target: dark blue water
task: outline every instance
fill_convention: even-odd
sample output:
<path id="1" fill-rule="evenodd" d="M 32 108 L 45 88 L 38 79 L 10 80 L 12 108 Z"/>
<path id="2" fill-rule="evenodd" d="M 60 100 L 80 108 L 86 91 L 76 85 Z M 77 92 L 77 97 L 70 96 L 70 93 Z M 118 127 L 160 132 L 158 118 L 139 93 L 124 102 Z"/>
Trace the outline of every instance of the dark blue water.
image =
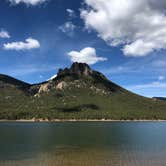
<path id="1" fill-rule="evenodd" d="M 66 166 L 70 165 L 73 166 L 97 166 L 95 165 L 106 166 L 110 165 L 113 166 L 166 166 L 166 122 L 71 122 L 49 123 L 38 123 L 2 122 L 0 125 L 0 166 Z"/>

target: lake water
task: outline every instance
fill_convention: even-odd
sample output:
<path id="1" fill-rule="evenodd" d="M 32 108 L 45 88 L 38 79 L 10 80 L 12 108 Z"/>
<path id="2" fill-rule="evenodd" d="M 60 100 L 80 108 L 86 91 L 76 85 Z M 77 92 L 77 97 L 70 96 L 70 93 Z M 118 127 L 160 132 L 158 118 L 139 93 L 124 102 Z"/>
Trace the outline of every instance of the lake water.
<path id="1" fill-rule="evenodd" d="M 50 123 L 16 123 L 2 122 L 0 125 L 0 166 L 166 166 L 166 122 L 72 122 Z"/>

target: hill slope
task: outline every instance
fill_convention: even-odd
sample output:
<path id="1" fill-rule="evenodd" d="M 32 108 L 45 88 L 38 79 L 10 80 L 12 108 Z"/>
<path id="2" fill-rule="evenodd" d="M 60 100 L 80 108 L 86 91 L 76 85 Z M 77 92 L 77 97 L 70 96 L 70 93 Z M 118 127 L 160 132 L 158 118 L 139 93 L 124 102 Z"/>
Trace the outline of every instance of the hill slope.
<path id="1" fill-rule="evenodd" d="M 132 119 L 166 119 L 166 102 L 158 100 L 146 98 L 132 93 L 110 81 L 106 77 L 100 73 L 91 69 L 87 64 L 79 63 L 74 63 L 70 68 L 60 69 L 57 75 L 57 77 L 52 80 L 38 84 L 32 85 L 22 82 L 8 76 L 0 75 L 0 109 L 0 119 L 29 119 L 33 118 L 62 119 Z"/>

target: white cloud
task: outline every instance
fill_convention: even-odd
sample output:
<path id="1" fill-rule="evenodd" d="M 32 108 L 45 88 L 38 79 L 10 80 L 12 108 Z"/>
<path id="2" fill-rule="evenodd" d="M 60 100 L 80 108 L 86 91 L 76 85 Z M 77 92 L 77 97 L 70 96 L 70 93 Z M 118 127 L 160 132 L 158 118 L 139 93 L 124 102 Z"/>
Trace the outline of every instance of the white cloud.
<path id="1" fill-rule="evenodd" d="M 126 56 L 146 56 L 154 51 L 162 49 L 166 49 L 166 14 L 165 16 L 166 0 L 140 0 L 136 1 L 132 0 L 85 0 L 85 4 L 87 5 L 87 8 L 81 9 L 81 17 L 84 19 L 86 28 L 95 30 L 98 34 L 98 36 L 104 40 L 112 46 L 119 46 L 123 45 L 123 51 Z"/>
<path id="2" fill-rule="evenodd" d="M 5 50 L 18 50 L 16 51 L 23 50 L 28 50 L 38 48 L 40 47 L 40 44 L 38 40 L 31 38 L 29 38 L 25 40 L 25 42 L 20 41 L 18 42 L 13 42 L 4 44 L 3 47 Z"/>
<path id="3" fill-rule="evenodd" d="M 39 79 L 40 77 L 42 80 L 43 76 L 44 75 L 39 75 Z"/>
<path id="4" fill-rule="evenodd" d="M 144 96 L 155 97 L 153 96 L 166 97 L 165 91 L 166 89 L 166 83 L 154 82 L 150 83 L 137 85 L 134 85 L 126 86 L 127 89 L 134 92 L 138 94 L 140 94 Z"/>
<path id="5" fill-rule="evenodd" d="M 9 0 L 12 4 L 16 4 L 16 5 L 21 3 L 25 3 L 27 5 L 34 5 L 32 6 L 40 4 L 47 1 L 48 0 Z"/>
<path id="6" fill-rule="evenodd" d="M 141 40 L 138 40 L 128 45 L 125 45 L 123 51 L 125 55 L 138 56 L 144 56 L 149 53 L 152 52 L 153 52 L 154 48 L 155 47 L 153 42 L 147 42 L 147 43 Z"/>
<path id="7" fill-rule="evenodd" d="M 158 79 L 160 81 L 164 80 L 166 78 L 163 76 L 159 76 Z"/>
<path id="8" fill-rule="evenodd" d="M 57 65 L 53 64 L 55 65 L 49 64 L 50 65 L 41 64 L 37 65 L 31 64 L 24 64 L 26 63 L 22 64 L 19 67 L 18 65 L 14 66 L 10 67 L 12 66 L 8 66 L 8 68 L 2 69 L 2 73 L 7 73 L 5 74 L 10 75 L 15 77 L 19 77 L 27 75 L 35 74 L 37 75 L 41 75 L 41 73 L 44 74 L 42 73 L 47 73 L 56 71 L 62 66 Z"/>
<path id="9" fill-rule="evenodd" d="M 47 80 L 48 81 L 55 79 L 57 76 L 57 74 L 54 75 Z"/>
<path id="10" fill-rule="evenodd" d="M 134 90 L 144 88 L 166 88 L 166 83 L 154 82 L 147 84 L 143 84 L 137 85 L 129 86 L 126 88 Z"/>
<path id="11" fill-rule="evenodd" d="M 66 9 L 66 10 L 68 13 L 70 18 L 74 18 L 76 16 L 74 10 L 70 9 Z"/>
<path id="12" fill-rule="evenodd" d="M 166 64 L 166 60 L 164 59 L 159 59 L 157 60 L 156 60 L 153 62 L 153 66 L 159 68 L 164 68 L 165 69 Z"/>
<path id="13" fill-rule="evenodd" d="M 72 62 L 75 62 L 86 63 L 90 65 L 94 64 L 100 61 L 104 61 L 108 59 L 106 58 L 97 56 L 96 53 L 96 52 L 95 48 L 89 47 L 85 47 L 87 48 L 82 49 L 80 52 L 74 51 L 69 52 L 68 54 L 70 57 Z"/>
<path id="14" fill-rule="evenodd" d="M 10 38 L 10 36 L 8 32 L 4 30 L 1 30 L 0 33 L 0 38 Z"/>
<path id="15" fill-rule="evenodd" d="M 70 22 L 67 22 L 63 25 L 58 28 L 64 33 L 72 33 L 76 27 L 73 23 L 69 21 Z"/>

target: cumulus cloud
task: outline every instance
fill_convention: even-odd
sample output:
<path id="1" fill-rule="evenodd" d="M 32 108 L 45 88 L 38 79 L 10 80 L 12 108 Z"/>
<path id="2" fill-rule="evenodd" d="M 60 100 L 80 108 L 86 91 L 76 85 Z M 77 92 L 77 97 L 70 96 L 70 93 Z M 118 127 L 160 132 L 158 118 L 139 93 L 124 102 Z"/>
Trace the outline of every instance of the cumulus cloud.
<path id="1" fill-rule="evenodd" d="M 32 6 L 43 3 L 44 2 L 48 0 L 9 0 L 12 4 L 16 4 L 16 5 L 21 3 L 25 3 L 27 5 L 34 5 Z"/>
<path id="2" fill-rule="evenodd" d="M 76 27 L 72 22 L 69 21 L 67 22 L 63 25 L 59 27 L 60 30 L 65 33 L 69 33 L 73 32 Z"/>
<path id="3" fill-rule="evenodd" d="M 72 51 L 67 54 L 70 56 L 72 62 L 75 62 L 86 63 L 90 65 L 94 64 L 100 61 L 106 61 L 107 59 L 108 58 L 100 57 L 96 54 L 96 52 L 95 48 L 89 47 L 87 47 L 83 49 L 80 52 L 76 51 Z"/>
<path id="4" fill-rule="evenodd" d="M 165 16 L 166 0 L 140 0 L 136 1 L 132 0 L 85 0 L 86 7 L 81 10 L 81 17 L 84 20 L 86 28 L 94 30 L 98 33 L 98 36 L 104 40 L 112 46 L 123 46 L 122 51 L 127 56 L 146 56 L 154 51 L 162 49 L 166 49 L 166 14 Z"/>
<path id="5" fill-rule="evenodd" d="M 4 44 L 3 47 L 5 50 L 17 50 L 15 51 L 24 50 L 29 50 L 37 48 L 41 47 L 40 46 L 40 44 L 38 40 L 32 38 L 28 38 L 24 41 L 26 42 L 18 41 L 20 42 L 13 42 Z"/>
<path id="6" fill-rule="evenodd" d="M 158 79 L 160 81 L 164 80 L 166 78 L 163 76 L 159 76 Z"/>
<path id="7" fill-rule="evenodd" d="M 65 10 L 68 12 L 70 18 L 74 18 L 76 16 L 74 10 L 68 8 L 68 9 Z"/>
<path id="8" fill-rule="evenodd" d="M 5 30 L 0 30 L 0 38 L 10 38 L 10 37 L 9 33 Z"/>
<path id="9" fill-rule="evenodd" d="M 58 28 L 64 33 L 69 34 L 67 35 L 72 36 L 75 28 L 77 27 L 70 21 L 67 22 L 63 25 Z"/>

